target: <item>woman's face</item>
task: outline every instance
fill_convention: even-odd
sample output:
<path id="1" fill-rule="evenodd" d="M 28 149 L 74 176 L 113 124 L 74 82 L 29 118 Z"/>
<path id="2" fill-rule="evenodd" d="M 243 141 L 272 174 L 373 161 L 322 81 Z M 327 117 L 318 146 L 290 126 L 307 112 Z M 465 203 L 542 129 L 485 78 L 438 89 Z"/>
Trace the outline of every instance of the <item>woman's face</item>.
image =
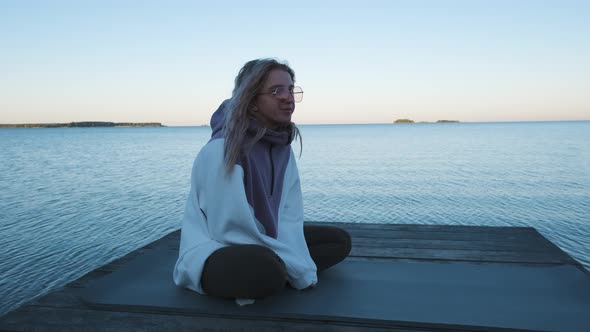
<path id="1" fill-rule="evenodd" d="M 295 106 L 292 93 L 281 93 L 274 95 L 271 93 L 277 88 L 285 88 L 288 92 L 292 90 L 294 84 L 288 72 L 278 69 L 273 69 L 269 74 L 259 95 L 255 99 L 255 106 L 257 107 L 256 116 L 262 123 L 267 128 L 275 130 L 281 126 L 290 123 Z"/>

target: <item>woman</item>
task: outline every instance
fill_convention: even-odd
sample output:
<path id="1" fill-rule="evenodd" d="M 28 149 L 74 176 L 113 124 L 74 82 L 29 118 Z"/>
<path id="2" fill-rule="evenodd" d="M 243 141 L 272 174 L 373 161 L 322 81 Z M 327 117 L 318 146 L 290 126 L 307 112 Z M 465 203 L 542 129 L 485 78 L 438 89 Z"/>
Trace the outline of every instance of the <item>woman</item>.
<path id="1" fill-rule="evenodd" d="M 317 273 L 343 260 L 350 252 L 350 235 L 337 227 L 303 226 L 303 209 L 299 175 L 290 144 L 294 138 L 300 136 L 299 129 L 290 121 L 296 102 L 301 101 L 303 91 L 294 85 L 295 75 L 290 67 L 273 59 L 258 59 L 246 63 L 236 78 L 232 98 L 223 102 L 211 118 L 212 138 L 200 151 L 193 166 L 190 190 L 182 226 L 179 257 L 174 270 L 174 280 L 176 284 L 204 294 L 229 298 L 261 298 L 276 293 L 287 284 L 297 289 L 305 289 L 317 285 Z"/>

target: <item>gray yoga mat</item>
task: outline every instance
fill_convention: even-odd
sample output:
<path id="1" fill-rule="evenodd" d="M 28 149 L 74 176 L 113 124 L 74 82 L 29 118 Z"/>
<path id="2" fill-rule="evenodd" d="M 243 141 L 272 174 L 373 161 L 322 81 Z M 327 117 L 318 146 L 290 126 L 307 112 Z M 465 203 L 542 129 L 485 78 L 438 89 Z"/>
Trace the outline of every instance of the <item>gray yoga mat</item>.
<path id="1" fill-rule="evenodd" d="M 161 246 L 133 260 L 127 266 L 89 284 L 80 295 L 89 305 L 114 310 L 140 310 L 171 311 L 186 314 L 200 314 L 226 315 L 234 317 L 288 318 L 335 321 L 399 326 L 446 327 L 468 327 L 472 329 L 521 329 L 563 331 L 581 331 L 590 327 L 590 277 L 572 265 L 541 266 L 523 266 L 507 264 L 478 264 L 462 262 L 445 263 L 429 262 L 393 262 L 358 260 L 349 259 L 321 273 L 317 287 L 311 290 L 299 291 L 287 288 L 279 294 L 243 307 L 236 305 L 234 301 L 205 296 L 175 286 L 172 280 L 172 271 L 178 252 Z"/>

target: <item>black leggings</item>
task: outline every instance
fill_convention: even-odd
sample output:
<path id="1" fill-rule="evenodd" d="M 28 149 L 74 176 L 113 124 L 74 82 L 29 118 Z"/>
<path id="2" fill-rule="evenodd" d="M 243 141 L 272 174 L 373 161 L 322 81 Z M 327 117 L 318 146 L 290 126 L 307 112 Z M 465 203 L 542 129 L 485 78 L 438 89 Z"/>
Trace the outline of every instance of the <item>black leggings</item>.
<path id="1" fill-rule="evenodd" d="M 270 249 L 259 245 L 232 245 L 215 251 L 207 260 L 204 267 L 201 279 L 202 288 L 207 294 L 227 298 L 263 298 L 279 291 L 285 286 L 287 279 L 287 273 L 285 265 L 281 258 Z M 350 235 L 345 231 L 337 227 L 306 225 L 304 229 L 304 234 L 311 257 L 318 268 L 318 272 L 326 269 L 338 263 L 347 257 L 351 249 L 351 242 Z"/>

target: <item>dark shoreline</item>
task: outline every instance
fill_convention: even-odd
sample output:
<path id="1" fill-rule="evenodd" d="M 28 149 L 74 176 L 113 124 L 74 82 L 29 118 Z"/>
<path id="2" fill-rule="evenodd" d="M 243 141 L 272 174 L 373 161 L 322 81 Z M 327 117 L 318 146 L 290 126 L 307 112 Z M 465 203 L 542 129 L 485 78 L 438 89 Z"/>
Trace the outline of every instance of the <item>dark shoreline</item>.
<path id="1" fill-rule="evenodd" d="M 405 124 L 424 123 L 460 123 L 460 121 L 456 120 L 438 120 L 435 122 L 424 121 L 416 122 L 410 119 L 398 119 L 393 122 L 395 124 Z"/>
<path id="2" fill-rule="evenodd" d="M 121 122 L 117 123 L 113 122 L 87 121 L 84 122 L 56 123 L 41 123 L 19 124 L 0 124 L 0 128 L 58 128 L 69 127 L 73 128 L 84 127 L 84 128 L 89 127 L 166 127 L 158 122 L 135 123 L 133 122 Z"/>

